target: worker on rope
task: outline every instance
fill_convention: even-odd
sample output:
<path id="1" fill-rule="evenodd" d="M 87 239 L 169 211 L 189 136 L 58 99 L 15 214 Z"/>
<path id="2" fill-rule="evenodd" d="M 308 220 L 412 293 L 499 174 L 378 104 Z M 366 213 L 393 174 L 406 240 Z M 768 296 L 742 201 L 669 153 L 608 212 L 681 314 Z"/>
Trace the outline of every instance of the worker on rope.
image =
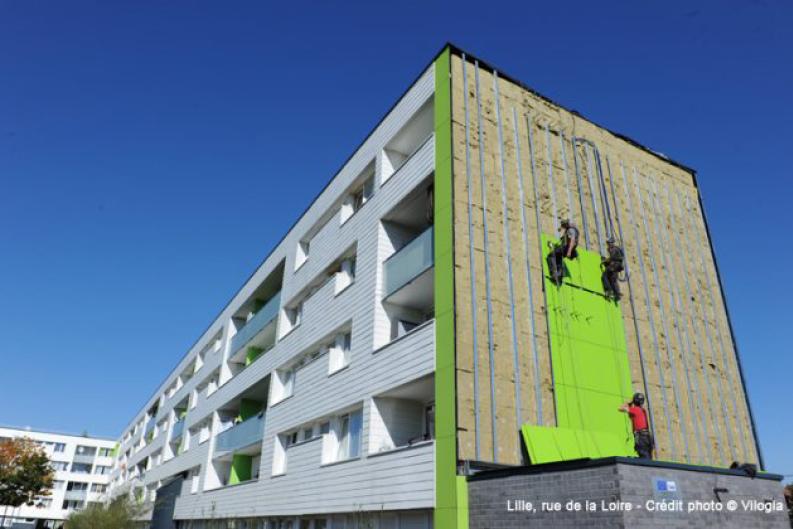
<path id="1" fill-rule="evenodd" d="M 649 425 L 646 412 L 643 407 L 645 396 L 641 393 L 635 393 L 631 401 L 624 404 L 618 408 L 620 411 L 628 414 L 632 422 L 634 441 L 634 448 L 640 458 L 648 459 L 652 459 L 652 453 L 654 446 L 654 441 L 652 435 L 649 430 Z"/>
<path id="2" fill-rule="evenodd" d="M 620 272 L 624 271 L 624 252 L 621 247 L 617 245 L 614 237 L 610 237 L 607 241 L 607 248 L 608 256 L 603 258 L 601 265 L 603 267 L 602 280 L 605 296 L 615 301 L 619 301 L 621 296 L 618 282 Z"/>
<path id="3" fill-rule="evenodd" d="M 577 253 L 576 249 L 579 241 L 579 232 L 576 226 L 568 219 L 563 219 L 560 224 L 560 230 L 562 233 L 559 243 L 552 247 L 551 251 L 547 258 L 548 265 L 552 280 L 558 285 L 561 285 L 565 274 L 564 262 L 564 258 L 573 259 L 577 257 Z"/>

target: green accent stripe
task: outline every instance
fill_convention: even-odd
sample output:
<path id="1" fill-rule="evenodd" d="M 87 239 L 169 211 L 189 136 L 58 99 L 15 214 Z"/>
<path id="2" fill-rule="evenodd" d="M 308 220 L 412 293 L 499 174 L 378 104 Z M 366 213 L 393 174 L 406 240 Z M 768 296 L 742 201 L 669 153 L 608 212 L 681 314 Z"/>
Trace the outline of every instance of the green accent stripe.
<path id="1" fill-rule="evenodd" d="M 434 249 L 435 267 L 434 278 L 436 369 L 435 376 L 436 430 L 435 450 L 436 480 L 436 507 L 434 517 L 434 527 L 446 529 L 468 529 L 467 486 L 464 478 L 457 477 L 456 422 L 454 282 L 452 168 L 450 51 L 448 47 L 435 60 L 435 85 L 434 108 L 435 132 L 434 221 Z"/>

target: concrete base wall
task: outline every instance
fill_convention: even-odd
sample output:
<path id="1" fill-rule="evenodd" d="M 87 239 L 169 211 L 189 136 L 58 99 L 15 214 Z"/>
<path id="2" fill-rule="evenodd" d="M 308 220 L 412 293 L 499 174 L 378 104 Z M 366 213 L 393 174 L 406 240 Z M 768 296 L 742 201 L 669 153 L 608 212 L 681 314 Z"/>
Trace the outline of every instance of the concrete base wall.
<path id="1" fill-rule="evenodd" d="M 610 458 L 605 460 L 545 466 L 548 471 L 540 472 L 531 467 L 487 472 L 469 478 L 470 529 L 522 528 L 526 527 L 603 528 L 641 528 L 674 527 L 720 529 L 769 528 L 790 529 L 779 476 L 767 475 L 753 479 L 736 472 L 719 470 L 701 471 L 701 467 L 674 465 L 652 462 L 648 466 L 627 458 Z M 768 512 L 759 511 L 757 503 L 779 509 Z"/>

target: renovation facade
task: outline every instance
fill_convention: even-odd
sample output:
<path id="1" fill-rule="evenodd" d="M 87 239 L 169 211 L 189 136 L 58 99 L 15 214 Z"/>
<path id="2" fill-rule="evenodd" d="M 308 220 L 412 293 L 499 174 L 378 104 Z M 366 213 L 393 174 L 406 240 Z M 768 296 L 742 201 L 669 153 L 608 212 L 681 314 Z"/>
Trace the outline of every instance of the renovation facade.
<path id="1" fill-rule="evenodd" d="M 0 506 L 0 519 L 4 519 L 4 526 L 18 528 L 59 528 L 70 513 L 81 510 L 93 503 L 100 504 L 105 501 L 111 472 L 114 461 L 115 440 L 91 437 L 7 427 L 0 427 L 0 439 L 27 438 L 39 444 L 51 460 L 54 472 L 53 488 L 48 495 L 38 498 L 33 505 L 25 505 L 15 508 Z"/>
<path id="2" fill-rule="evenodd" d="M 146 516 L 156 528 L 164 515 L 189 528 L 225 527 L 233 519 L 236 528 L 452 528 L 468 526 L 467 474 L 496 465 L 520 465 L 633 454 L 629 421 L 616 409 L 636 391 L 646 393 L 658 460 L 725 468 L 733 461 L 762 463 L 694 171 L 561 107 L 454 47 L 446 46 L 379 123 L 130 422 L 122 436 L 112 479 L 113 494 L 128 494 L 149 508 Z M 568 218 L 582 231 L 578 258 L 567 262 L 562 286 L 550 282 L 545 258 L 558 235 L 561 218 Z M 599 261 L 611 236 L 623 245 L 627 260 L 619 303 L 605 299 Z"/>

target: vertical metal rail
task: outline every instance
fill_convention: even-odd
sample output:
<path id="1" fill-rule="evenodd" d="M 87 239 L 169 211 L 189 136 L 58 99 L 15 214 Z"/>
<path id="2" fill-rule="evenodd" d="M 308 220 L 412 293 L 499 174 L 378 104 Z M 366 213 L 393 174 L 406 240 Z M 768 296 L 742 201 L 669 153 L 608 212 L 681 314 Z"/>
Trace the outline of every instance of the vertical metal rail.
<path id="1" fill-rule="evenodd" d="M 693 399 L 693 395 L 699 395 L 700 391 L 695 376 L 693 388 L 687 359 L 692 353 L 687 327 L 681 325 L 679 316 L 682 312 L 680 298 L 678 278 L 673 267 L 673 262 L 670 258 L 670 250 L 667 244 L 661 224 L 661 214 L 656 200 L 657 188 L 654 179 L 647 175 L 653 189 L 651 194 L 648 190 L 651 208 L 648 212 L 651 216 L 655 232 L 661 247 L 661 265 L 668 287 L 668 295 L 672 316 L 672 322 L 678 344 L 681 350 L 680 355 L 686 382 L 689 405 L 689 410 L 694 428 L 694 434 L 698 437 L 697 441 L 706 437 L 706 430 L 703 423 L 702 414 L 697 411 L 697 399 Z M 698 459 L 703 462 L 702 454 L 700 448 L 700 442 L 695 442 L 694 445 Z M 681 327 L 683 327 L 683 332 L 681 335 Z"/>
<path id="2" fill-rule="evenodd" d="M 578 153 L 577 144 L 578 140 L 574 135 L 571 140 L 573 149 L 574 164 L 574 168 L 577 180 L 577 185 L 579 198 L 579 202 L 581 210 L 582 225 L 582 229 L 584 236 L 584 248 L 589 250 L 590 246 L 588 224 L 584 203 L 585 203 L 583 196 L 583 186 L 582 179 L 578 163 Z"/>
<path id="3" fill-rule="evenodd" d="M 559 134 L 559 141 L 563 165 L 563 174 L 565 185 L 568 211 L 568 215 L 571 221 L 574 221 L 575 216 L 573 210 L 573 203 L 568 173 L 568 164 L 567 160 L 564 134 L 560 129 Z"/>
<path id="4" fill-rule="evenodd" d="M 605 252 L 599 217 L 599 212 L 592 182 L 594 171 L 592 161 L 591 149 L 588 140 L 584 144 L 584 148 L 587 158 L 587 182 L 589 187 L 594 216 L 595 217 L 596 231 L 598 242 L 598 250 L 602 256 Z"/>
<path id="5" fill-rule="evenodd" d="M 503 135 L 498 83 L 498 74 L 494 69 L 493 76 L 493 81 L 497 123 L 498 130 L 497 134 L 499 149 L 500 171 L 502 190 L 502 196 L 503 230 L 505 250 L 504 255 L 506 263 L 510 306 L 513 358 L 513 366 L 515 382 L 515 399 L 516 423 L 519 430 L 523 422 L 522 415 L 521 376 L 515 307 L 515 301 L 509 227 L 509 219 L 507 207 L 507 184 L 504 163 L 504 156 Z"/>
<path id="6" fill-rule="evenodd" d="M 490 377 L 492 444 L 494 462 L 498 462 L 498 441 L 496 417 L 495 388 L 495 355 L 493 339 L 493 322 L 490 271 L 490 263 L 488 250 L 487 198 L 484 153 L 484 144 L 482 128 L 482 116 L 480 90 L 479 62 L 475 60 L 475 82 L 477 105 L 478 138 L 480 165 L 480 180 L 483 208 L 482 212 L 483 222 L 485 270 L 485 279 L 488 322 L 488 342 Z"/>
<path id="7" fill-rule="evenodd" d="M 680 425 L 681 434 L 684 442 L 684 447 L 685 451 L 684 458 L 689 462 L 689 450 L 687 433 L 683 419 L 683 412 L 678 392 L 678 386 L 677 379 L 672 358 L 673 355 L 669 338 L 669 331 L 664 308 L 661 301 L 660 281 L 658 273 L 658 267 L 655 260 L 653 246 L 645 215 L 640 215 L 644 228 L 653 275 L 656 287 L 656 296 L 659 301 L 659 309 L 661 321 L 664 332 L 664 337 L 672 381 L 673 394 L 678 414 L 681 420 Z M 637 172 L 633 172 L 633 178 L 636 195 L 639 200 L 639 205 L 643 205 L 641 190 L 638 181 Z"/>
<path id="8" fill-rule="evenodd" d="M 517 112 L 513 106 L 513 119 L 514 139 L 516 148 L 517 168 L 517 176 L 520 204 L 520 210 L 524 250 L 525 274 L 528 287 L 528 299 L 529 319 L 531 336 L 534 373 L 534 388 L 537 414 L 537 425 L 543 425 L 543 415 L 540 383 L 541 379 L 538 356 L 538 348 L 536 338 L 534 311 L 532 277 L 531 279 L 529 252 L 528 231 L 526 219 L 523 180 L 522 160 L 518 128 L 518 121 Z"/>
<path id="9" fill-rule="evenodd" d="M 465 54 L 462 54 L 463 82 L 465 89 L 464 103 L 465 123 L 466 161 L 466 175 L 467 181 L 468 209 L 469 258 L 471 302 L 472 330 L 474 402 L 475 430 L 475 452 L 477 460 L 481 460 L 480 447 L 479 377 L 477 323 L 477 296 L 475 262 L 473 218 L 473 206 L 471 166 L 470 153 L 470 121 L 467 73 L 467 60 Z"/>
<path id="10" fill-rule="evenodd" d="M 725 372 L 725 375 L 729 376 L 726 370 L 726 354 L 724 348 L 720 330 L 717 325 L 717 318 L 715 300 L 713 296 L 709 277 L 704 258 L 700 252 L 699 260 L 701 269 L 706 281 L 706 288 L 711 306 L 711 314 L 713 325 L 713 331 L 718 339 L 718 353 L 721 358 L 722 368 Z M 707 334 L 714 360 L 717 358 L 717 350 L 712 339 L 712 336 L 708 330 L 708 321 L 705 315 L 705 309 L 703 305 L 702 311 L 703 317 L 703 325 Z M 691 217 L 693 217 L 693 213 L 686 216 L 689 228 L 688 233 L 692 234 L 696 233 Z M 730 392 L 732 397 L 733 408 L 736 413 L 736 426 L 738 422 L 738 410 L 734 392 Z M 724 421 L 726 429 L 730 434 L 728 418 L 725 411 Z M 698 299 L 704 299 L 700 289 L 698 292 Z M 744 454 L 748 454 L 744 443 L 742 446 Z M 739 436 L 739 439 L 743 440 L 743 436 Z"/>
<path id="11" fill-rule="evenodd" d="M 605 219 L 605 226 L 607 239 L 613 237 L 614 233 L 614 228 L 612 218 L 612 214 L 610 206 L 604 178 L 599 150 L 596 146 L 593 145 L 593 149 L 596 163 L 602 202 Z"/>
<path id="12" fill-rule="evenodd" d="M 703 380 L 705 384 L 709 402 L 709 407 L 712 424 L 712 432 L 720 444 L 722 437 L 718 418 L 713 408 L 716 402 L 713 398 L 713 390 L 709 378 L 707 370 L 708 363 L 704 351 L 704 347 L 699 347 L 700 361 L 703 371 Z M 688 300 L 701 299 L 698 292 L 695 299 L 685 268 L 682 266 L 683 260 L 682 255 L 678 254 L 681 262 L 681 273 L 686 294 Z M 699 334 L 700 338 L 703 336 L 699 331 L 699 325 L 697 325 L 697 319 L 699 303 L 688 303 L 687 301 L 686 306 L 692 316 L 692 326 L 696 334 Z M 668 189 L 665 187 L 666 196 L 670 211 L 672 229 L 674 233 L 679 233 L 675 219 L 675 212 Z M 716 352 L 709 335 L 706 330 L 706 338 L 711 351 Z M 719 396 L 718 400 L 722 402 L 722 407 L 724 407 L 724 397 L 721 388 L 717 388 Z M 692 246 L 685 242 L 690 254 L 693 250 Z M 705 322 L 704 308 L 702 318 Z M 684 231 L 685 235 L 689 233 Z"/>
<path id="13" fill-rule="evenodd" d="M 649 413 L 650 424 L 649 426 L 653 436 L 655 439 L 655 433 L 654 426 L 655 422 L 651 396 L 648 387 L 648 381 L 647 372 L 644 359 L 644 355 L 636 311 L 633 290 L 633 286 L 631 282 L 631 272 L 627 258 L 625 259 L 624 264 L 626 280 L 628 284 L 628 290 L 631 312 L 637 344 L 640 366 L 643 378 L 643 387 Z M 609 181 L 612 195 L 614 198 L 614 208 L 617 225 L 619 232 L 620 243 L 624 249 L 624 236 L 614 184 L 608 156 L 606 156 L 606 163 L 609 174 Z M 624 166 L 620 160 L 620 166 L 624 176 Z"/>
<path id="14" fill-rule="evenodd" d="M 640 239 L 639 229 L 633 215 L 634 208 L 631 197 L 631 193 L 625 172 L 623 167 L 622 176 L 624 187 L 624 192 L 628 206 L 628 210 L 634 230 L 634 238 L 636 245 L 640 271 L 641 272 L 643 289 L 645 296 L 646 308 L 652 336 L 653 340 L 660 385 L 660 390 L 664 411 L 664 416 L 667 427 L 668 442 L 673 459 L 677 457 L 677 447 L 673 437 L 669 413 L 669 409 L 666 391 L 666 385 L 658 340 L 658 334 L 656 329 L 649 291 L 647 276 L 645 270 L 644 261 Z"/>
<path id="15" fill-rule="evenodd" d="M 536 173 L 534 148 L 531 119 L 527 113 L 526 117 L 530 154 L 533 193 L 535 204 L 535 209 L 537 232 L 537 237 L 539 256 L 539 260 L 541 268 L 544 258 L 544 253 L 542 243 L 542 233 L 539 196 L 537 189 L 537 177 Z M 553 373 L 553 367 L 550 337 L 551 331 L 549 318 L 547 312 L 548 302 L 543 278 L 541 282 L 546 310 L 546 323 L 549 363 L 551 375 L 551 388 L 553 399 L 555 421 L 558 427 L 558 413 L 556 413 L 555 381 Z"/>
<path id="16" fill-rule="evenodd" d="M 546 122 L 545 129 L 547 151 L 548 179 L 549 187 L 548 187 L 551 198 L 553 214 L 553 218 L 555 234 L 559 234 L 559 217 L 556 198 L 556 192 L 555 183 L 553 175 L 553 154 L 549 126 Z"/>

